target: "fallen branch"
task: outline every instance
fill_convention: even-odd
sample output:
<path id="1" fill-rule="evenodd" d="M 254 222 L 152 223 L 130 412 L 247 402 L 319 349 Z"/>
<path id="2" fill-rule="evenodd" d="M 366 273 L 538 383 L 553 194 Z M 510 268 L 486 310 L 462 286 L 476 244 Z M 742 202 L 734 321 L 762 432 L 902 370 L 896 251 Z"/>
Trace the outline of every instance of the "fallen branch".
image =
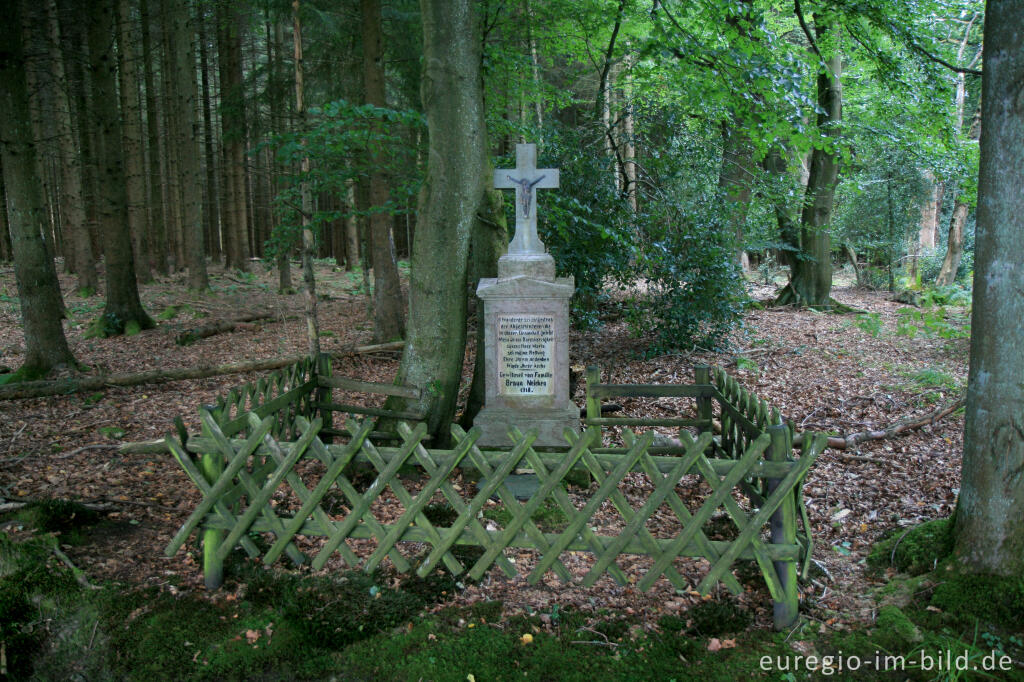
<path id="1" fill-rule="evenodd" d="M 232 320 L 219 320 L 191 329 L 183 331 L 175 336 L 175 343 L 182 346 L 189 345 L 201 339 L 206 338 L 222 333 L 233 331 L 247 323 L 269 319 L 273 319 L 274 315 L 269 313 L 251 313 Z"/>
<path id="2" fill-rule="evenodd" d="M 860 443 L 872 440 L 883 440 L 898 436 L 908 431 L 915 430 L 925 426 L 932 425 L 959 409 L 965 405 L 965 397 L 961 398 L 950 405 L 941 407 L 926 415 L 901 421 L 879 430 L 869 430 L 842 436 L 828 436 L 828 447 L 843 450 L 853 449 Z M 802 445 L 803 433 L 797 433 L 794 438 L 794 445 Z"/>
<path id="3" fill-rule="evenodd" d="M 267 360 L 253 360 L 219 365 L 163 370 L 152 370 L 138 373 L 83 376 L 52 381 L 27 381 L 0 386 L 0 400 L 21 399 L 70 394 L 85 391 L 94 391 L 112 387 L 123 387 L 204 378 L 214 376 L 277 369 L 297 362 L 309 356 L 301 355 Z M 333 352 L 332 357 L 337 358 L 376 352 L 401 350 L 404 346 L 404 340 L 388 343 L 354 347 Z"/>

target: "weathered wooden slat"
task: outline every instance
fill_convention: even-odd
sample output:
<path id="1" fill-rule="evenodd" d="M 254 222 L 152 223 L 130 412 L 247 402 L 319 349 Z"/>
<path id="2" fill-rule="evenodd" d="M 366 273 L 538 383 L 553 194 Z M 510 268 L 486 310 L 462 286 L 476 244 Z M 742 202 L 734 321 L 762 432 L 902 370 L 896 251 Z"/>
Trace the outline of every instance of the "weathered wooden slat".
<path id="1" fill-rule="evenodd" d="M 694 542 L 701 552 L 703 556 L 713 563 L 720 554 L 714 547 L 714 543 L 708 539 L 702 528 L 694 535 Z M 682 499 L 674 492 L 666 498 L 670 508 L 684 524 L 689 523 L 692 515 Z M 652 457 L 648 455 L 641 459 L 645 471 L 652 480 L 657 480 L 656 476 L 663 475 L 657 469 Z M 726 574 L 722 580 L 733 594 L 739 594 L 743 589 L 732 574 Z M 692 447 L 694 442 L 688 433 L 684 432 L 679 435 L 683 441 Z"/>
<path id="2" fill-rule="evenodd" d="M 303 396 L 313 391 L 316 387 L 313 382 L 307 382 L 280 395 L 269 402 L 259 405 L 252 411 L 262 418 L 280 410 L 297 401 Z M 226 423 L 219 426 L 222 432 L 229 437 L 246 428 L 248 424 L 246 414 L 242 412 L 242 408 L 239 406 L 238 415 Z M 244 393 L 238 400 L 244 405 L 245 399 Z"/>
<path id="3" fill-rule="evenodd" d="M 317 409 L 339 412 L 389 418 L 393 419 L 411 421 L 420 421 L 425 418 L 425 414 L 420 412 L 399 411 L 389 410 L 381 408 L 335 403 L 333 402 L 329 403 L 315 402 L 311 405 Z"/>
<path id="4" fill-rule="evenodd" d="M 754 465 L 750 471 L 750 476 L 761 477 L 784 477 L 794 465 L 790 462 L 778 462 L 760 461 Z M 620 457 L 628 452 L 629 448 L 606 448 L 591 452 L 602 466 L 613 467 Z M 210 440 L 201 436 L 192 436 L 187 446 L 188 451 L 199 453 L 214 446 Z M 720 475 L 726 475 L 736 464 L 735 460 L 708 458 L 712 468 Z M 662 473 L 669 471 L 678 463 L 678 457 L 654 455 L 653 459 Z M 565 454 L 558 452 L 537 452 L 538 457 L 549 468 L 556 466 L 563 458 Z M 487 449 L 483 449 L 482 453 L 493 466 L 497 466 L 506 452 Z M 401 448 L 377 446 L 377 451 L 386 462 L 399 454 Z M 449 456 L 452 451 L 428 448 L 428 452 L 440 462 Z M 655 448 L 651 447 L 650 451 L 685 452 L 685 448 Z M 341 451 L 343 445 L 325 445 L 333 455 Z M 471 461 L 463 461 L 462 467 L 466 469 L 477 470 Z M 369 461 L 364 454 L 357 454 L 354 460 L 362 462 Z M 287 452 L 288 442 L 280 444 Z M 264 454 L 262 445 L 256 454 Z M 342 434 L 348 435 L 349 431 L 343 431 Z M 232 440 L 233 444 L 243 441 Z"/>
<path id="5" fill-rule="evenodd" d="M 343 451 L 330 464 L 318 484 L 303 500 L 300 494 L 302 505 L 291 522 L 286 525 L 285 532 L 287 538 L 295 535 L 302 524 L 316 509 L 324 496 L 347 465 L 359 450 L 371 427 L 370 423 L 364 423 L 358 433 L 354 434 L 351 442 L 345 445 Z M 270 565 L 279 557 L 285 546 L 286 538 L 282 537 L 278 539 L 265 556 L 264 563 Z"/>
<path id="6" fill-rule="evenodd" d="M 261 442 L 264 434 L 270 430 L 271 420 L 266 418 L 248 439 L 241 444 L 237 451 L 229 443 L 223 448 L 214 440 L 216 447 L 206 452 L 220 452 L 227 460 L 227 466 L 180 529 L 168 546 L 168 556 L 172 556 L 185 540 L 198 525 L 203 516 L 218 502 L 225 491 L 233 485 L 235 476 L 246 464 L 249 456 L 257 449 Z M 213 421 L 208 411 L 201 411 L 201 417 Z"/>
<path id="7" fill-rule="evenodd" d="M 644 434 L 630 451 L 624 455 L 587 502 L 583 509 L 579 511 L 559 538 L 548 550 L 528 576 L 527 581 L 535 585 L 552 565 L 574 536 L 584 531 L 584 527 L 611 493 L 625 474 L 633 468 L 645 448 L 650 447 L 654 435 L 649 432 Z M 605 475 L 601 468 L 591 469 L 593 476 Z"/>
<path id="8" fill-rule="evenodd" d="M 337 526 L 336 534 L 332 536 L 320 551 L 312 564 L 314 570 L 321 570 L 333 552 L 344 540 L 355 525 L 362 522 L 379 531 L 378 539 L 383 538 L 386 532 L 381 524 L 368 512 L 373 500 L 381 494 L 411 453 L 417 441 L 412 439 L 407 439 L 398 456 L 385 464 L 378 455 L 374 464 L 378 469 L 378 475 L 364 493 L 349 499 L 352 510 L 343 522 Z M 401 571 L 407 571 L 409 564 L 396 549 L 390 555 L 397 568 Z M 414 433 L 419 434 L 425 433 L 426 425 L 420 424 Z M 343 488 L 343 492 L 355 492 L 350 485 Z M 368 443 L 364 441 L 362 450 L 366 452 Z"/>
<path id="9" fill-rule="evenodd" d="M 799 545 L 766 544 L 770 560 L 776 561 L 794 561 L 799 559 L 801 550 Z M 480 546 L 480 541 L 476 536 L 465 530 L 460 534 L 453 534 L 449 528 L 435 527 L 445 544 L 453 535 L 452 545 L 465 546 Z M 423 529 L 413 526 L 406 528 L 399 542 L 431 543 L 431 539 Z M 211 512 L 204 519 L 200 527 L 227 531 L 234 523 Z M 506 548 L 536 549 L 536 543 L 524 531 L 512 537 Z M 320 537 L 325 535 L 322 525 L 315 521 L 305 520 L 299 528 L 298 534 L 310 537 Z M 352 529 L 347 537 L 354 539 L 373 539 L 377 537 L 376 532 L 361 524 Z M 708 557 L 695 541 L 687 546 L 676 556 L 683 557 Z M 624 553 L 643 555 L 648 553 L 639 540 L 633 539 L 623 549 Z M 564 551 L 590 551 L 590 546 L 580 538 L 573 538 Z M 730 548 L 732 542 L 708 540 L 717 557 Z M 272 532 L 264 520 L 256 519 L 249 530 L 256 533 Z M 754 557 L 748 545 L 741 550 L 736 559 L 753 561 Z M 500 542 L 503 530 L 485 531 L 493 543 Z M 545 544 L 550 545 L 559 537 L 560 533 L 542 533 Z M 674 540 L 670 538 L 654 538 L 663 552 Z M 392 526 L 385 524 L 381 527 L 387 532 Z M 598 536 L 610 541 L 615 536 Z"/>
<path id="10" fill-rule="evenodd" d="M 697 419 L 665 418 L 654 417 L 648 418 L 591 418 L 580 419 L 586 426 L 657 426 L 681 428 L 686 427 L 693 427 L 710 426 L 711 422 L 707 422 Z"/>
<path id="11" fill-rule="evenodd" d="M 572 526 L 576 516 L 583 513 L 576 510 L 575 506 L 561 485 L 556 485 L 551 490 L 550 494 L 561 509 Z M 595 555 L 599 555 L 605 551 L 605 544 L 588 523 L 584 523 L 579 533 Z M 555 481 L 558 469 L 554 474 L 550 473 L 537 456 L 536 452 L 530 447 L 525 454 L 527 461 L 534 469 L 542 481 L 546 475 Z M 548 556 L 553 557 L 549 561 L 560 576 L 564 565 L 558 557 L 559 550 L 542 545 L 537 548 L 541 551 L 542 563 Z M 623 584 L 627 577 L 618 566 L 609 567 L 609 572 L 615 580 Z M 596 429 L 588 429 L 580 439 L 587 438 L 588 443 L 590 436 L 596 436 Z M 520 435 L 517 429 L 512 428 L 509 435 L 514 438 Z M 577 456 L 572 448 L 566 459 L 573 459 Z M 587 449 L 584 445 L 580 454 L 581 459 L 586 457 Z M 567 429 L 566 433 L 568 438 L 573 438 L 577 435 Z"/>
<path id="12" fill-rule="evenodd" d="M 721 486 L 710 495 L 675 539 L 674 546 L 681 548 L 690 543 L 696 534 L 710 518 L 714 511 L 720 506 L 727 495 L 731 495 L 732 489 L 743 477 L 768 446 L 770 441 L 769 437 L 765 434 L 737 461 L 738 466 L 734 467 L 724 478 Z M 638 586 L 643 591 L 648 590 L 673 560 L 673 552 L 666 552 L 656 559 L 648 573 L 639 581 Z M 716 564 L 722 563 L 722 557 Z"/>
<path id="13" fill-rule="evenodd" d="M 741 411 L 735 407 L 727 400 L 721 400 L 719 402 L 723 415 L 729 415 L 736 426 L 743 429 L 744 433 L 755 438 L 762 433 L 761 429 Z"/>
<path id="14" fill-rule="evenodd" d="M 739 554 L 740 549 L 748 545 L 754 534 L 758 533 L 786 497 L 792 493 L 792 489 L 811 466 L 819 453 L 827 444 L 827 437 L 816 433 L 809 448 L 805 449 L 796 467 L 787 474 L 757 512 L 753 515 L 747 525 L 733 541 L 730 547 L 711 568 L 696 588 L 704 594 L 717 582 L 719 575 L 729 567 Z M 766 433 L 760 440 L 771 442 L 769 437 Z"/>
<path id="15" fill-rule="evenodd" d="M 429 502 L 434 493 L 446 483 L 449 476 L 468 451 L 472 443 L 466 442 L 457 447 L 453 455 L 444 465 L 426 469 L 430 477 L 417 496 L 413 498 L 400 483 L 391 486 L 406 510 L 396 524 L 400 528 L 388 532 L 380 541 L 377 548 L 366 561 L 365 570 L 370 571 L 375 570 L 386 554 L 397 542 L 405 527 L 414 524 L 424 529 L 434 540 L 435 545 L 441 543 L 441 539 L 435 528 L 422 511 Z M 462 572 L 463 568 L 456 558 L 446 552 L 444 556 L 445 563 L 453 573 L 457 575 Z M 363 447 L 373 447 L 365 443 Z M 462 502 L 460 498 L 456 498 L 458 502 Z"/>
<path id="16" fill-rule="evenodd" d="M 624 547 L 635 537 L 648 541 L 654 539 L 643 525 L 674 489 L 682 476 L 694 463 L 711 441 L 711 434 L 705 433 L 701 438 L 679 462 L 673 470 L 669 472 L 659 481 L 655 478 L 655 487 L 641 507 L 634 512 L 628 502 L 621 506 L 619 499 L 614 502 L 626 523 L 616 539 L 607 545 L 603 555 L 599 556 L 594 565 L 582 581 L 584 586 L 591 587 L 609 565 L 618 557 Z M 671 580 L 680 589 L 684 589 L 686 583 L 678 584 L 676 580 Z M 649 547 L 651 543 L 645 543 Z"/>
<path id="17" fill-rule="evenodd" d="M 592 392 L 595 398 L 600 399 L 615 397 L 642 397 L 655 398 L 659 397 L 678 398 L 686 397 L 697 398 L 711 397 L 715 391 L 714 387 L 708 384 L 700 385 L 678 384 L 594 384 L 587 387 Z"/>
<path id="18" fill-rule="evenodd" d="M 375 382 L 367 382 L 340 376 L 328 376 L 318 375 L 317 380 L 318 386 L 342 389 L 348 391 L 400 397 L 416 400 L 421 397 L 421 390 L 414 386 L 390 384 Z"/>

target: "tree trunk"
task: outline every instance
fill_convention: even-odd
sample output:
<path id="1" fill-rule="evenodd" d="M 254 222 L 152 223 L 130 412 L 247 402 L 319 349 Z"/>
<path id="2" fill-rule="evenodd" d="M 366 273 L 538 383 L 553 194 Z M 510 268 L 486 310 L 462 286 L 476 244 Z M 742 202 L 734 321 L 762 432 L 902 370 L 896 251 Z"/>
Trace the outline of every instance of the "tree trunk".
<path id="1" fill-rule="evenodd" d="M 165 198 L 167 247 L 172 271 L 180 271 L 185 265 L 183 234 L 183 209 L 180 135 L 179 113 L 175 59 L 174 30 L 175 0 L 160 0 L 160 23 L 163 35 L 161 58 L 162 106 L 158 109 L 163 113 L 164 169 L 166 194 Z"/>
<path id="2" fill-rule="evenodd" d="M 151 26 L 147 0 L 140 0 L 140 9 L 142 33 L 143 65 L 143 73 L 146 95 L 146 131 L 148 152 L 149 194 L 148 211 L 150 243 L 151 251 L 150 256 L 153 268 L 158 273 L 164 275 L 169 274 L 166 233 L 164 217 L 163 186 L 163 176 L 161 170 L 161 161 L 162 153 L 157 103 L 157 94 L 153 69 L 153 64 L 159 51 L 153 49 L 151 38 Z"/>
<path id="3" fill-rule="evenodd" d="M 49 39 L 50 67 L 58 86 L 55 90 L 57 99 L 55 114 L 56 132 L 58 140 L 62 191 L 62 205 L 63 231 L 67 240 L 71 243 L 71 254 L 77 281 L 77 290 L 80 295 L 87 296 L 95 292 L 99 285 L 97 272 L 92 257 L 87 229 L 82 188 L 82 173 L 81 158 L 77 152 L 73 131 L 71 101 L 68 93 L 69 85 L 61 48 L 62 42 L 56 0 L 46 0 L 46 10 Z"/>
<path id="4" fill-rule="evenodd" d="M 381 171 L 376 169 L 370 176 L 370 204 L 374 211 L 369 217 L 374 277 L 374 339 L 380 342 L 398 339 L 404 335 L 404 325 L 401 287 L 396 263 L 392 216 L 384 209 L 390 197 L 386 175 Z M 361 0 L 364 87 L 366 103 L 379 107 L 386 107 L 383 61 L 380 0 Z M 383 153 L 376 153 L 373 166 L 378 169 L 384 165 Z"/>
<path id="5" fill-rule="evenodd" d="M 303 180 L 301 187 L 302 218 L 302 264 L 304 285 L 304 305 L 310 358 L 315 360 L 320 354 L 319 330 L 317 315 L 315 282 L 313 263 L 315 245 L 311 222 L 313 207 L 312 195 L 307 181 Z M 302 36 L 300 16 L 300 0 L 292 0 L 295 75 L 296 115 L 298 128 L 305 131 L 306 117 L 304 98 L 304 77 Z M 308 155 L 304 155 L 301 162 L 301 171 L 304 178 L 308 176 L 310 169 L 310 160 Z"/>
<path id="6" fill-rule="evenodd" d="M 4 85 L 0 90 L 0 126 L 5 132 L 0 138 L 0 163 L 2 171 L 25 342 L 25 356 L 20 370 L 22 377 L 40 376 L 60 364 L 74 365 L 75 361 L 67 345 L 61 322 L 64 315 L 64 307 L 53 261 L 47 253 L 43 239 L 45 208 L 36 171 L 35 146 L 30 117 L 21 30 L 20 1 L 0 3 L 0 20 L 8 29 L 0 33 L 0 80 Z"/>
<path id="7" fill-rule="evenodd" d="M 919 248 L 922 253 L 927 253 L 935 249 L 937 229 L 944 195 L 944 183 L 936 181 L 933 173 L 925 172 L 925 178 L 932 188 L 928 200 L 923 204 L 918 240 Z"/>
<path id="8" fill-rule="evenodd" d="M 219 3 L 218 8 L 218 45 L 221 86 L 223 162 L 226 181 L 225 201 L 228 207 L 224 230 L 228 237 L 227 267 L 248 272 L 250 255 L 248 231 L 248 215 L 246 193 L 245 150 L 246 130 L 243 74 L 241 50 L 241 19 L 235 6 L 228 3 Z"/>
<path id="9" fill-rule="evenodd" d="M 837 54 L 828 59 L 817 80 L 818 103 L 822 110 L 818 115 L 818 127 L 821 134 L 829 139 L 828 149 L 818 146 L 813 151 L 808 182 L 801 216 L 800 253 L 792 265 L 790 281 L 777 299 L 777 304 L 791 304 L 819 308 L 829 308 L 832 279 L 830 226 L 832 216 L 835 190 L 838 182 L 839 159 L 835 148 L 840 134 L 839 126 L 842 111 L 841 56 Z M 835 29 L 817 15 L 815 30 L 820 45 Z"/>
<path id="10" fill-rule="evenodd" d="M 145 177 L 145 165 L 139 99 L 138 66 L 134 51 L 134 37 L 131 28 L 131 0 L 118 0 L 118 73 L 120 81 L 120 100 L 123 119 L 123 140 L 125 187 L 129 230 L 131 235 L 137 278 L 145 283 L 152 280 L 149 258 L 150 251 L 147 236 Z"/>
<path id="11" fill-rule="evenodd" d="M 215 262 L 219 261 L 222 255 L 219 216 L 219 203 L 220 199 L 218 189 L 217 157 L 214 145 L 214 126 L 211 103 L 211 69 L 208 54 L 209 50 L 207 38 L 207 17 L 202 6 L 197 6 L 197 18 L 199 33 L 199 46 L 203 127 L 203 150 L 205 162 L 205 177 L 203 215 L 203 229 L 206 254 Z"/>
<path id="12" fill-rule="evenodd" d="M 1024 231 L 1024 113 L 1021 101 L 1021 84 L 1024 80 L 1024 16 L 1015 0 L 989 0 L 986 7 L 982 88 L 984 102 L 980 154 L 971 347 L 961 488 L 956 515 L 956 552 L 969 571 L 1024 578 L 1024 432 L 1024 336 L 1019 322 L 1024 318 L 1024 251 L 1020 247 L 1020 236 Z"/>
<path id="13" fill-rule="evenodd" d="M 421 91 L 430 134 L 427 175 L 419 197 L 410 286 L 409 331 L 397 382 L 426 388 L 414 408 L 428 412 L 427 427 L 439 444 L 449 439 L 448 428 L 455 411 L 465 351 L 467 263 L 470 236 L 477 227 L 479 213 L 487 210 L 485 191 L 487 180 L 486 134 L 480 66 L 481 44 L 477 4 L 472 0 L 421 0 L 424 43 L 424 66 Z"/>
<path id="14" fill-rule="evenodd" d="M 954 205 L 954 209 L 951 217 L 947 243 L 947 249 L 936 282 L 937 286 L 949 286 L 955 282 L 963 252 L 963 239 L 964 227 L 969 211 L 969 207 L 959 196 Z"/>
<path id="15" fill-rule="evenodd" d="M 734 246 L 735 262 L 746 270 L 749 266 L 742 247 L 744 238 L 747 217 L 750 205 L 754 175 L 753 147 L 735 121 L 728 121 L 722 124 L 722 139 L 723 145 L 722 160 L 718 182 L 719 201 L 723 209 L 723 219 Z"/>
<path id="16" fill-rule="evenodd" d="M 472 230 L 468 266 L 468 294 L 472 303 L 471 309 L 475 307 L 477 320 L 475 331 L 475 355 L 473 376 L 465 408 L 459 422 L 467 431 L 472 425 L 475 417 L 485 403 L 485 384 L 486 380 L 484 354 L 486 328 L 484 323 L 483 304 L 476 299 L 475 292 L 481 278 L 497 278 L 497 260 L 506 253 L 509 240 L 507 232 L 507 221 L 501 192 L 492 188 L 486 188 L 482 219 L 475 220 Z"/>
<path id="17" fill-rule="evenodd" d="M 360 265 L 360 244 L 358 220 L 355 213 L 356 209 L 356 201 L 355 182 L 351 180 L 347 182 L 346 202 L 347 206 L 345 221 L 346 265 L 346 271 L 354 271 Z"/>
<path id="18" fill-rule="evenodd" d="M 191 3 L 178 0 L 173 6 L 172 14 L 174 57 L 175 101 L 173 105 L 177 110 L 175 120 L 178 127 L 176 134 L 178 152 L 182 206 L 182 235 L 184 243 L 185 263 L 188 270 L 188 290 L 202 292 L 210 288 L 206 267 L 202 216 L 203 178 L 200 161 L 199 130 L 195 54 L 194 44 L 196 39 L 193 17 L 190 10 Z"/>
<path id="19" fill-rule="evenodd" d="M 143 308 L 138 293 L 127 213 L 127 205 L 116 78 L 117 59 L 114 53 L 115 7 L 113 0 L 98 0 L 90 6 L 89 29 L 89 47 L 93 94 L 93 117 L 98 128 L 99 210 L 104 228 L 103 239 L 107 276 L 106 304 L 101 318 L 93 329 L 94 335 L 122 334 L 128 325 L 129 330 L 150 328 L 155 325 Z"/>

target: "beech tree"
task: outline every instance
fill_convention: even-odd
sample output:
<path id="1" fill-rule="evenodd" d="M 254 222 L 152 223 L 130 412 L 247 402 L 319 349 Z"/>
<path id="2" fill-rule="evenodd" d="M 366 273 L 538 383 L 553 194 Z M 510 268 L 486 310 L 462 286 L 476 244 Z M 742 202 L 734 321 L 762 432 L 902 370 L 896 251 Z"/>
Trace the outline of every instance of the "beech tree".
<path id="1" fill-rule="evenodd" d="M 0 80 L 4 85 L 0 90 L 0 151 L 8 221 L 10 232 L 25 340 L 25 355 L 16 378 L 35 378 L 62 364 L 75 366 L 75 361 L 68 347 L 62 326 L 64 308 L 53 260 L 47 252 L 43 238 L 45 207 L 36 170 L 36 144 L 31 125 L 22 40 L 20 1 L 0 3 L 0 22 L 13 29 L 0 32 Z"/>
<path id="2" fill-rule="evenodd" d="M 487 213 L 488 160 L 482 84 L 480 77 L 481 46 L 479 18 L 474 0 L 421 0 L 424 61 L 421 92 L 429 130 L 428 174 L 420 191 L 411 266 L 408 329 L 398 382 L 424 387 L 422 398 L 409 406 L 428 412 L 427 427 L 442 443 L 448 439 L 447 428 L 455 412 L 465 350 L 467 305 L 467 266 L 471 234 L 479 225 L 478 213 Z"/>
<path id="3" fill-rule="evenodd" d="M 1017 0 L 988 0 L 985 16 L 978 209 L 971 342 L 961 489 L 956 514 L 956 552 L 971 571 L 1024 578 L 1024 432 L 1024 332 L 1020 326 L 1024 315 L 1024 253 L 1019 245 L 1024 226 L 1024 122 L 1020 85 L 1024 82 L 1024 15 Z"/>

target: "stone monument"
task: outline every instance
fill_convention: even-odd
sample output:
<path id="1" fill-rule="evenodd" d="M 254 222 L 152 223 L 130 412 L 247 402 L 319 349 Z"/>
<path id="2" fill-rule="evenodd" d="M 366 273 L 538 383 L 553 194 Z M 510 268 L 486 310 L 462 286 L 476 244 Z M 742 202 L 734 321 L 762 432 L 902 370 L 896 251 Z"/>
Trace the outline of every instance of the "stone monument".
<path id="1" fill-rule="evenodd" d="M 569 302 L 574 292 L 574 278 L 556 278 L 554 260 L 538 237 L 535 190 L 559 187 L 559 170 L 536 168 L 536 144 L 518 144 L 516 148 L 516 168 L 494 170 L 494 187 L 501 189 L 515 189 L 516 229 L 507 253 L 498 260 L 498 278 L 481 280 L 476 291 L 484 306 L 485 403 L 473 422 L 482 430 L 479 445 L 503 447 L 511 445 L 507 430 L 513 425 L 524 433 L 537 428 L 536 446 L 567 446 L 563 433 L 566 428 L 580 430 L 579 409 L 569 396 L 568 324 Z"/>

